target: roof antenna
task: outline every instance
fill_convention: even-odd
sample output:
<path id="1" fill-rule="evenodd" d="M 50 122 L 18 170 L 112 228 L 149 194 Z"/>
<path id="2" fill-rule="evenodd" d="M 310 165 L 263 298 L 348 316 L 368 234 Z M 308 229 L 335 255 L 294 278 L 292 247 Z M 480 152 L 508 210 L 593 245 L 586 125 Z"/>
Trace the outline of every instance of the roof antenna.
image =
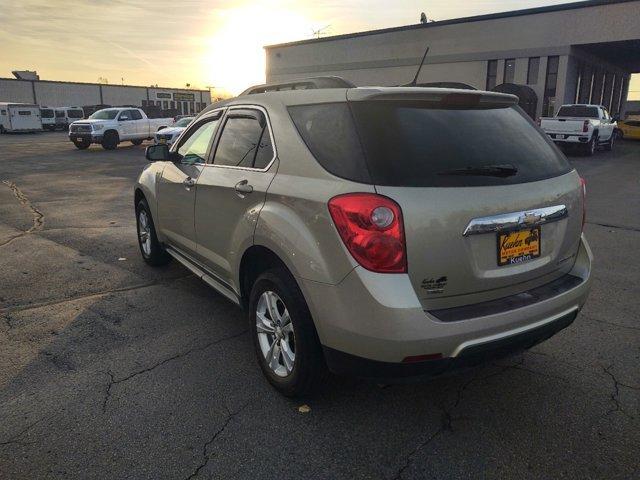
<path id="1" fill-rule="evenodd" d="M 425 51 L 420 64 L 414 78 L 412 82 L 403 86 L 411 87 L 412 86 L 416 86 L 419 75 L 425 61 L 427 55 L 429 51 L 430 47 L 427 47 Z"/>

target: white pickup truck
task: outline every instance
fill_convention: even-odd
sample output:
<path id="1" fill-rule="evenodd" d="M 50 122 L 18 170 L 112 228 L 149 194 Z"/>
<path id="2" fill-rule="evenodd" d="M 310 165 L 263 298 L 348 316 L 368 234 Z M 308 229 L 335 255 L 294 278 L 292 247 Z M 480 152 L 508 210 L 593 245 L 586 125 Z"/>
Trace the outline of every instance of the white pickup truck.
<path id="1" fill-rule="evenodd" d="M 617 125 L 615 120 L 611 118 L 606 108 L 600 105 L 573 104 L 561 106 L 556 116 L 552 118 L 542 118 L 540 123 L 541 127 L 557 145 L 579 145 L 586 155 L 593 155 L 597 147 L 601 145 L 607 150 L 612 150 L 615 141 Z"/>
<path id="2" fill-rule="evenodd" d="M 104 149 L 110 150 L 115 149 L 120 142 L 129 141 L 135 145 L 139 145 L 146 139 L 152 140 L 157 131 L 172 124 L 172 118 L 149 119 L 142 109 L 129 107 L 117 107 L 104 109 L 96 111 L 87 119 L 74 122 L 69 125 L 69 138 L 78 149 L 86 149 L 93 143 L 100 143 Z"/>

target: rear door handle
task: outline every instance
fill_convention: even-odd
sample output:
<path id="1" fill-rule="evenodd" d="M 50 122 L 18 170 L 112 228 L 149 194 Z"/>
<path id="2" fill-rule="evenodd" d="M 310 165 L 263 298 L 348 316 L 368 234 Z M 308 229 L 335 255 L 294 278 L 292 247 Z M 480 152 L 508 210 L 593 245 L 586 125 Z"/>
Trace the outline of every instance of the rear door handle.
<path id="1" fill-rule="evenodd" d="M 196 182 L 193 178 L 189 177 L 187 177 L 182 183 L 188 188 L 194 186 Z"/>
<path id="2" fill-rule="evenodd" d="M 237 183 L 234 188 L 237 193 L 244 194 L 252 193 L 253 191 L 253 186 L 249 184 L 248 185 L 248 180 L 245 179 Z"/>

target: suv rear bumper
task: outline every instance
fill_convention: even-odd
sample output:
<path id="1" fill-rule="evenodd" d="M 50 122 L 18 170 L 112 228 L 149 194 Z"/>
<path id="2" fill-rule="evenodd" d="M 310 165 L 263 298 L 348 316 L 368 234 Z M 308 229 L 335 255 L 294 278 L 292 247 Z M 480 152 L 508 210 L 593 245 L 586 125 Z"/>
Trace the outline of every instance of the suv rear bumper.
<path id="1" fill-rule="evenodd" d="M 407 276 L 374 274 L 359 267 L 355 269 L 338 285 L 329 285 L 300 279 L 300 284 L 314 319 L 329 367 L 332 371 L 364 377 L 388 378 L 439 374 L 453 367 L 463 366 L 488 358 L 493 358 L 531 346 L 550 337 L 571 323 L 586 300 L 590 288 L 591 252 L 583 235 L 574 266 L 568 274 L 579 279 L 571 285 L 534 303 L 524 303 L 512 308 L 494 310 L 478 309 L 478 316 L 455 321 L 444 321 L 429 312 L 425 312 Z M 409 357 L 419 357 L 426 355 L 440 358 L 416 363 L 402 363 Z"/>
<path id="2" fill-rule="evenodd" d="M 445 358 L 406 363 L 381 362 L 351 355 L 328 347 L 324 347 L 325 360 L 331 371 L 337 374 L 377 379 L 392 382 L 410 378 L 430 377 L 461 369 L 468 368 L 530 348 L 554 335 L 571 324 L 576 317 L 579 310 L 575 309 L 540 326 L 509 336 L 464 348 L 456 357 Z"/>

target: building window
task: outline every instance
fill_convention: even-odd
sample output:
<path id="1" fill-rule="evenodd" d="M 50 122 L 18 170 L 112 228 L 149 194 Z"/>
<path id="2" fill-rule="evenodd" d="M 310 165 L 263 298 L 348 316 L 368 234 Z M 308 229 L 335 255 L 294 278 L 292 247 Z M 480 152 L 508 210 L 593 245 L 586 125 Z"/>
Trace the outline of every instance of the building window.
<path id="1" fill-rule="evenodd" d="M 604 79 L 605 73 L 596 69 L 594 72 L 594 78 L 590 103 L 596 105 L 602 104 L 602 99 L 604 84 Z"/>
<path id="2" fill-rule="evenodd" d="M 538 83 L 540 57 L 531 57 L 528 61 L 527 84 L 530 85 L 534 85 Z"/>
<path id="3" fill-rule="evenodd" d="M 627 100 L 629 84 L 629 77 L 630 76 L 626 75 L 623 78 L 622 83 L 619 102 L 618 109 L 618 113 L 622 113 L 623 108 L 625 107 L 625 103 Z"/>
<path id="4" fill-rule="evenodd" d="M 615 79 L 614 75 L 610 73 L 606 73 L 605 78 L 603 92 L 602 104 L 609 111 L 611 106 L 612 88 L 612 83 Z"/>
<path id="5" fill-rule="evenodd" d="M 496 85 L 498 60 L 488 60 L 487 70 L 486 85 L 486 90 L 492 90 Z"/>
<path id="6" fill-rule="evenodd" d="M 515 73 L 515 63 L 516 65 L 515 59 L 506 59 L 504 66 L 504 74 L 503 83 L 514 83 Z"/>
<path id="7" fill-rule="evenodd" d="M 593 73 L 592 69 L 589 65 L 583 64 L 581 68 L 580 82 L 578 96 L 576 103 L 584 104 L 588 104 L 590 100 L 590 96 L 593 80 Z"/>
<path id="8" fill-rule="evenodd" d="M 574 86 L 573 104 L 578 103 L 578 99 L 581 87 L 583 71 L 582 65 L 580 64 L 576 72 L 576 80 Z"/>
<path id="9" fill-rule="evenodd" d="M 615 115 L 620 115 L 620 101 L 621 91 L 623 80 L 622 75 L 616 75 L 615 77 L 613 89 L 612 99 L 610 111 Z"/>
<path id="10" fill-rule="evenodd" d="M 550 56 L 547 61 L 547 66 L 542 115 L 545 116 L 553 116 L 555 112 L 556 102 L 557 80 L 559 65 L 559 56 Z"/>

